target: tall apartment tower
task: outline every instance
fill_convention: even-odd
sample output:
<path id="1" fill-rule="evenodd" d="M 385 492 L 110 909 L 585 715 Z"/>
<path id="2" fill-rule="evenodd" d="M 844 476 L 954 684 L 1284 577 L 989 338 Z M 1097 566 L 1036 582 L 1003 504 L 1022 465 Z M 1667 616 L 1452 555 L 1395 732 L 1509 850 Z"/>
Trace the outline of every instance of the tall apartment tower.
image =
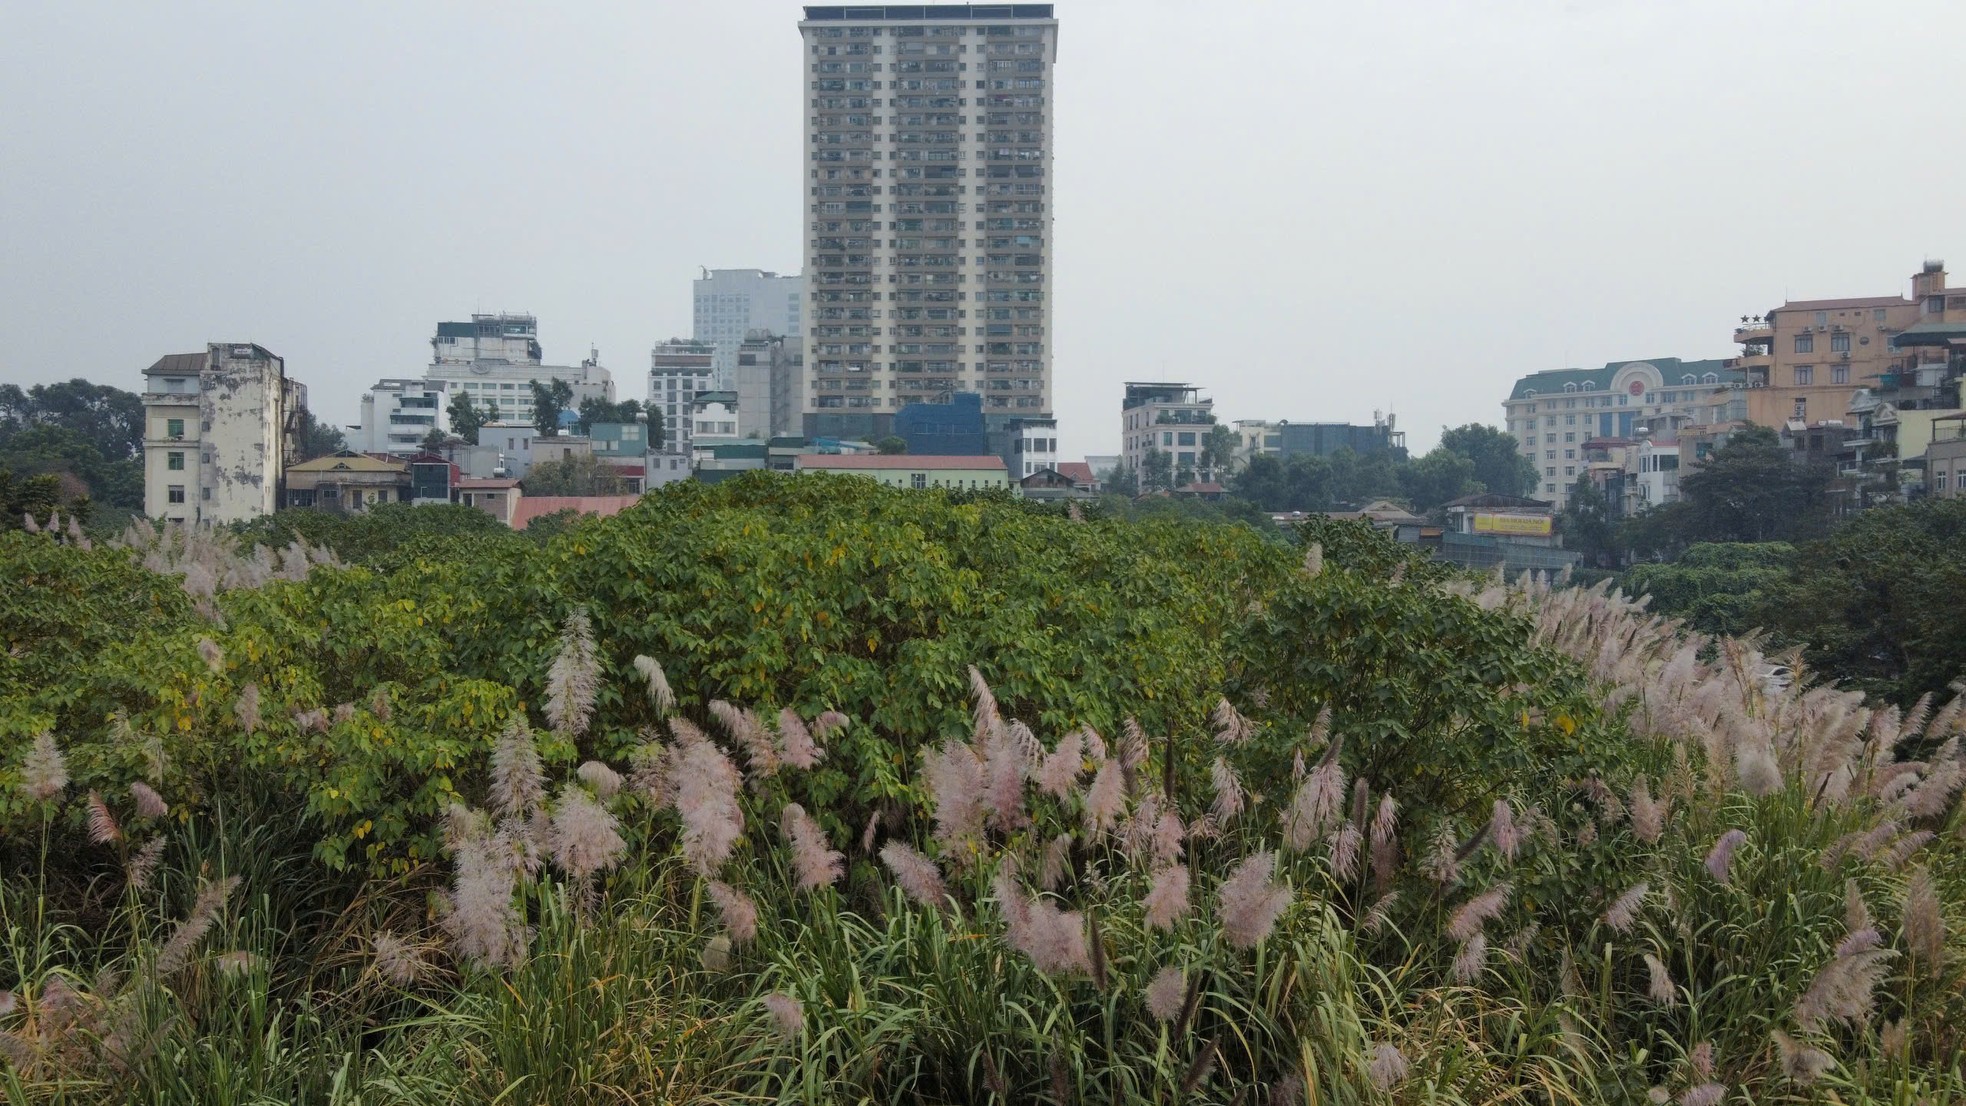
<path id="1" fill-rule="evenodd" d="M 705 269 L 693 283 L 693 339 L 715 345 L 713 367 L 719 388 L 736 388 L 733 372 L 737 364 L 738 348 L 754 330 L 799 340 L 803 334 L 803 277 L 797 274 L 785 275 L 758 269 Z"/>
<path id="2" fill-rule="evenodd" d="M 987 423 L 1052 414 L 1051 299 L 1053 65 L 1059 30 L 1051 4 L 955 4 L 951 5 L 807 6 L 800 28 L 805 47 L 805 161 L 807 174 L 805 368 L 801 401 L 803 429 L 809 436 L 854 437 L 886 435 L 897 408 L 959 391 L 980 392 Z"/>

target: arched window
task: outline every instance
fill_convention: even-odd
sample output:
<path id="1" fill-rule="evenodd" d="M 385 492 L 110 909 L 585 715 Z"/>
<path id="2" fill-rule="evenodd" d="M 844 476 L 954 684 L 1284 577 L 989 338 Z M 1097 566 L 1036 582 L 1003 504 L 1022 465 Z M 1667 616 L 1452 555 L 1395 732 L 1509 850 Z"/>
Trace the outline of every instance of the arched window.
<path id="1" fill-rule="evenodd" d="M 1696 377 L 1692 374 L 1685 374 L 1682 379 L 1682 383 L 1689 385 L 1696 383 Z"/>
<path id="2" fill-rule="evenodd" d="M 1563 389 L 1567 392 L 1574 392 L 1576 389 L 1576 384 L 1574 383 L 1566 383 Z"/>
<path id="3" fill-rule="evenodd" d="M 1705 382 L 1710 384 L 1714 383 L 1718 383 L 1718 377 L 1716 373 L 1710 372 L 1704 376 Z"/>

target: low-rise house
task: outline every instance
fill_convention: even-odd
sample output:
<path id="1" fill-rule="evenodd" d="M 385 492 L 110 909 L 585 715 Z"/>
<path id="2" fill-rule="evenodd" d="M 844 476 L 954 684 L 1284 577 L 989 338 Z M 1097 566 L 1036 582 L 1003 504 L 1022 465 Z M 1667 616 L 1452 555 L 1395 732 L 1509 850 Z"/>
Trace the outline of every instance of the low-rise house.
<path id="1" fill-rule="evenodd" d="M 285 507 L 350 512 L 385 503 L 410 503 L 414 496 L 410 467 L 407 462 L 382 459 L 346 450 L 335 454 L 287 466 Z"/>
<path id="2" fill-rule="evenodd" d="M 1079 485 L 1074 479 L 1055 468 L 1044 468 L 1018 481 L 1021 497 L 1036 501 L 1090 500 L 1097 498 L 1096 493 Z"/>
<path id="3" fill-rule="evenodd" d="M 462 477 L 458 482 L 456 492 L 458 504 L 481 510 L 509 526 L 513 525 L 518 505 L 524 496 L 518 480 L 509 478 L 492 478 Z"/>
<path id="4" fill-rule="evenodd" d="M 1012 484 L 1001 456 L 945 456 L 805 454 L 795 458 L 795 471 L 848 473 L 870 477 L 890 486 L 915 489 L 944 488 L 961 490 L 1008 489 Z"/>
<path id="5" fill-rule="evenodd" d="M 1934 421 L 1933 436 L 1924 453 L 1925 487 L 1929 495 L 1940 498 L 1966 498 L 1966 412 L 1942 417 Z"/>

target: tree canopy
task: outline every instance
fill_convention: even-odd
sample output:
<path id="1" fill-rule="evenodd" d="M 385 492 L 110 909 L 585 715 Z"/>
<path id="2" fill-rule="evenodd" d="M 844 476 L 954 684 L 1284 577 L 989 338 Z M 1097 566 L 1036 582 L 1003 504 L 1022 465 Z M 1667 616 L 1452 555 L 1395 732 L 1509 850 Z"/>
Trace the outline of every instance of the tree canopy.
<path id="1" fill-rule="evenodd" d="M 1513 435 L 1485 424 L 1469 423 L 1452 429 L 1443 427 L 1440 446 L 1469 460 L 1473 465 L 1472 477 L 1485 491 L 1512 496 L 1527 496 L 1534 490 L 1537 480 L 1534 464 L 1520 452 L 1520 441 Z"/>
<path id="2" fill-rule="evenodd" d="M 535 426 L 541 436 L 551 437 L 559 435 L 561 428 L 561 416 L 573 401 L 572 385 L 556 376 L 544 384 L 536 380 L 529 381 L 533 402 Z"/>

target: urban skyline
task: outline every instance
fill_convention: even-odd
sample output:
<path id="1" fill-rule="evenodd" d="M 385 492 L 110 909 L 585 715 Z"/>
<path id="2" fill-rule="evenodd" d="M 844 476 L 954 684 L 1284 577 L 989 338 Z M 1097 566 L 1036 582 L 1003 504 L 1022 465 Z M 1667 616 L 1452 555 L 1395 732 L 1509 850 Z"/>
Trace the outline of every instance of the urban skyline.
<path id="1" fill-rule="evenodd" d="M 1807 10 L 1776 21 L 1756 4 L 1704 7 L 1696 24 L 1664 10 L 1414 9 L 1409 26 L 1370 13 L 1227 6 L 1198 22 L 1190 11 L 1091 2 L 1059 6 L 1072 54 L 1060 70 L 1057 403 L 1064 456 L 1119 451 L 1111 405 L 1123 379 L 1206 379 L 1223 414 L 1362 421 L 1374 408 L 1395 411 L 1422 452 L 1442 424 L 1499 423 L 1498 390 L 1529 371 L 1599 365 L 1641 351 L 1704 359 L 1735 355 L 1725 324 L 1784 300 L 1879 294 L 1903 282 L 1905 258 L 1962 254 L 1956 231 L 1901 199 L 1910 182 L 1864 171 L 1823 135 L 1860 133 L 1880 149 L 1919 140 L 1914 74 L 1943 63 L 1942 33 L 1911 35 Z M 37 109 L 0 120 L 0 137 L 44 170 L 0 182 L 22 260 L 0 276 L 0 311 L 16 341 L 0 362 L 4 380 L 131 379 L 162 349 L 195 349 L 216 333 L 280 351 L 327 421 L 356 422 L 360 393 L 378 379 L 418 376 L 431 320 L 511 307 L 544 319 L 549 362 L 577 362 L 593 344 L 620 380 L 636 376 L 655 341 L 691 332 L 689 282 L 703 265 L 799 270 L 798 208 L 788 182 L 799 152 L 797 4 L 730 4 L 711 8 L 488 15 L 466 32 L 487 51 L 537 40 L 543 61 L 532 77 L 462 93 L 452 75 L 399 73 L 393 51 L 433 30 L 435 15 L 392 11 L 392 34 L 355 39 L 349 22 L 309 13 L 132 13 L 108 23 L 62 8 L 26 12 L 0 92 Z M 523 136 L 528 156 L 487 177 L 420 157 L 429 128 L 499 118 Z M 160 45 L 195 39 L 236 58 L 235 77 L 269 66 L 266 97 L 239 103 L 223 82 L 167 74 Z M 1689 81 L 1729 58 L 1744 34 L 1808 68 L 1836 63 L 1834 88 L 1777 70 L 1752 83 Z M 1738 174 L 1745 135 L 1770 125 L 1799 136 L 1774 192 L 1765 174 Z M 626 43 L 679 37 L 708 47 L 654 66 Z M 1396 77 L 1419 66 L 1456 86 L 1454 110 Z M 756 86 L 704 99 L 695 92 L 737 62 Z M 1180 71 L 1179 92 L 1128 79 L 1143 65 Z M 205 171 L 214 142 L 252 150 L 219 175 Z M 86 72 L 50 64 L 85 44 L 104 61 Z M 1288 44 L 1316 31 L 1321 64 L 1300 67 Z M 1956 174 L 1958 153 L 1921 153 L 1937 180 Z M 1958 10 L 1934 3 L 1919 26 L 1958 25 Z M 322 54 L 375 79 L 345 86 Z M 335 49 L 266 49 L 317 40 Z"/>

